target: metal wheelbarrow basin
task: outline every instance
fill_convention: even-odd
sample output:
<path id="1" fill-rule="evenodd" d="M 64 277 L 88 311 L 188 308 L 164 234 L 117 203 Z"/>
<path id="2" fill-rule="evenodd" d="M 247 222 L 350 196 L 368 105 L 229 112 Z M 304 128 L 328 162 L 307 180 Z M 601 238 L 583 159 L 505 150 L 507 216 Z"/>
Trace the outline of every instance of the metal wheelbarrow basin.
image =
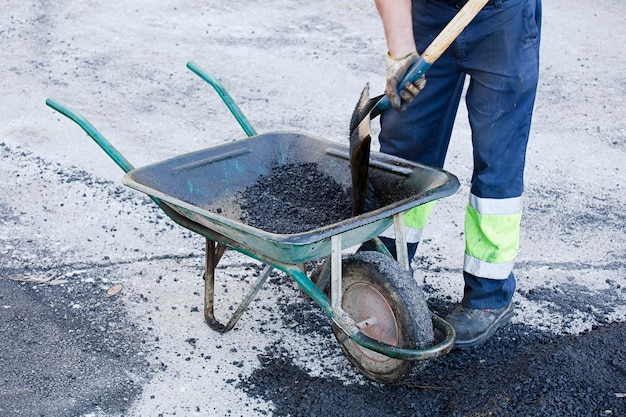
<path id="1" fill-rule="evenodd" d="M 180 214 L 202 225 L 246 246 L 249 250 L 279 262 L 295 264 L 314 260 L 330 254 L 330 238 L 340 233 L 347 248 L 375 237 L 392 224 L 394 215 L 416 206 L 454 193 L 458 187 L 457 179 L 447 172 L 416 164 L 382 153 L 372 153 L 370 160 L 370 180 L 378 200 L 382 202 L 383 207 L 358 216 L 345 219 L 310 230 L 294 234 L 276 234 L 248 225 L 242 219 L 243 215 L 238 196 L 262 176 L 267 175 L 271 170 L 292 164 L 315 163 L 318 169 L 346 188 L 351 187 L 349 146 L 306 134 L 290 132 L 278 132 L 259 135 L 184 155 L 132 170 L 123 179 L 124 184 L 163 201 Z M 416 177 L 425 179 L 415 182 Z"/>

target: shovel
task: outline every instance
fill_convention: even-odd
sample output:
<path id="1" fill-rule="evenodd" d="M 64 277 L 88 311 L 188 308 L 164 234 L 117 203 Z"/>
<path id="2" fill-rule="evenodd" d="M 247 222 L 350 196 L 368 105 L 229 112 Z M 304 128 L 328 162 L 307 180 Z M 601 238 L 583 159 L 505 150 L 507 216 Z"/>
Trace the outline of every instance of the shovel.
<path id="1" fill-rule="evenodd" d="M 369 86 L 366 85 L 356 106 L 350 122 L 350 158 L 352 181 L 352 209 L 355 216 L 364 212 L 367 189 L 367 183 L 371 138 L 370 121 L 391 107 L 391 103 L 385 94 L 369 99 Z M 429 68 L 443 53 L 482 9 L 489 0 L 469 0 L 432 42 L 411 67 L 399 85 L 403 86 L 406 82 L 413 82 L 422 77 Z M 403 182 L 405 186 L 415 181 L 421 181 L 414 172 Z"/>

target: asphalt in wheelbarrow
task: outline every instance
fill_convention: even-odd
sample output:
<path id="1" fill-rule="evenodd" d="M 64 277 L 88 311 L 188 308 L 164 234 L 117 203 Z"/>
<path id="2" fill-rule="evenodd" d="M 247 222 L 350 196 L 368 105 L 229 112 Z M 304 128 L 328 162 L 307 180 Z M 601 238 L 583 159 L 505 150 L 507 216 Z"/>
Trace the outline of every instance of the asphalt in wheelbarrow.
<path id="1" fill-rule="evenodd" d="M 243 215 L 241 220 L 252 226 L 278 234 L 294 234 L 318 228 L 347 219 L 351 216 L 350 189 L 337 182 L 320 170 L 316 163 L 298 163 L 275 167 L 266 174 L 261 176 L 243 191 L 239 193 L 238 197 Z"/>

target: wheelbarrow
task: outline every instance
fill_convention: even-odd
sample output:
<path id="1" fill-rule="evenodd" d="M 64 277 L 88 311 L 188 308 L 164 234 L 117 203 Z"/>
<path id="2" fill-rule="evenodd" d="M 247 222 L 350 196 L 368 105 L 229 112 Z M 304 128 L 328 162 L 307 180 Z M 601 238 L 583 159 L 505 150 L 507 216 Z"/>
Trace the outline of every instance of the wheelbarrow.
<path id="1" fill-rule="evenodd" d="M 459 187 L 459 180 L 448 172 L 378 152 L 371 152 L 368 177 L 382 204 L 380 208 L 302 232 L 285 234 L 270 232 L 243 222 L 237 196 L 274 168 L 291 164 L 312 163 L 346 188 L 351 185 L 350 153 L 348 145 L 304 133 L 287 131 L 257 134 L 221 82 L 191 61 L 186 66 L 211 85 L 217 92 L 248 137 L 237 141 L 174 157 L 164 161 L 136 168 L 83 116 L 49 97 L 46 104 L 78 124 L 124 172 L 123 183 L 149 196 L 175 223 L 204 237 L 206 241 L 204 319 L 211 328 L 224 334 L 234 327 L 273 270 L 281 271 L 294 280 L 303 292 L 311 298 L 329 318 L 335 335 L 348 359 L 367 377 L 378 382 L 393 383 L 403 378 L 420 362 L 444 355 L 452 349 L 456 335 L 451 325 L 429 311 L 420 288 L 406 267 L 388 255 L 381 244 L 381 252 L 360 252 L 344 256 L 346 249 L 374 239 L 392 225 L 397 233 L 399 255 L 407 259 L 403 228 L 403 216 L 408 209 L 454 194 Z M 264 268 L 227 322 L 223 323 L 216 318 L 214 293 L 216 267 L 227 249 L 235 250 L 262 263 Z M 324 259 L 330 275 L 330 290 L 306 270 L 305 263 Z M 412 75 L 416 80 L 430 64 L 422 60 L 415 65 Z"/>

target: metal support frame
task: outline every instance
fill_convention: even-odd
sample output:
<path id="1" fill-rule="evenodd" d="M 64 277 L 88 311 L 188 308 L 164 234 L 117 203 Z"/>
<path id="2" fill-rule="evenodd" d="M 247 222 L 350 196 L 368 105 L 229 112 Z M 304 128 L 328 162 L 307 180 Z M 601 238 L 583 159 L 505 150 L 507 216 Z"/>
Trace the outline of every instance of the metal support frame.
<path id="1" fill-rule="evenodd" d="M 331 303 L 333 310 L 341 310 L 342 290 L 342 248 L 341 235 L 338 234 L 331 237 Z"/>
<path id="2" fill-rule="evenodd" d="M 206 265 L 205 272 L 203 277 L 205 282 L 205 296 L 204 315 L 206 323 L 214 330 L 222 334 L 228 332 L 234 327 L 271 273 L 274 267 L 266 265 L 264 269 L 256 281 L 250 288 L 236 310 L 225 325 L 219 322 L 216 318 L 214 312 L 215 269 L 222 256 L 227 248 L 224 244 L 216 244 L 216 241 L 206 238 Z"/>
<path id="3" fill-rule="evenodd" d="M 410 269 L 410 260 L 408 257 L 408 250 L 406 241 L 406 237 L 404 223 L 404 212 L 402 212 L 394 215 L 394 228 L 396 248 L 397 260 L 408 272 Z"/>
<path id="4" fill-rule="evenodd" d="M 235 242 L 188 219 L 171 209 L 168 205 L 158 201 L 157 203 L 171 218 L 182 226 L 205 236 L 206 240 L 206 270 L 204 275 L 205 283 L 205 320 L 212 329 L 221 333 L 225 333 L 232 329 L 254 298 L 273 269 L 278 269 L 294 279 L 301 289 L 316 302 L 323 311 L 356 343 L 366 348 L 393 358 L 405 360 L 423 360 L 444 355 L 452 349 L 455 339 L 455 332 L 452 326 L 444 320 L 436 316 L 432 317 L 434 327 L 443 334 L 444 340 L 433 346 L 423 349 L 401 349 L 370 338 L 361 332 L 356 326 L 354 322 L 340 307 L 334 308 L 329 299 L 318 286 L 310 280 L 302 269 L 302 265 L 286 264 L 266 259 L 241 247 Z M 265 263 L 266 267 L 249 290 L 241 303 L 226 325 L 219 322 L 214 316 L 214 303 L 215 269 L 217 264 L 229 246 L 244 254 Z M 336 279 L 334 285 L 335 289 L 341 289 L 341 238 L 337 237 L 331 244 L 331 255 L 326 259 L 331 261 L 331 269 L 335 268 Z M 338 295 L 332 297 L 336 300 L 341 300 L 341 290 Z M 332 279 L 332 270 L 330 274 Z"/>

